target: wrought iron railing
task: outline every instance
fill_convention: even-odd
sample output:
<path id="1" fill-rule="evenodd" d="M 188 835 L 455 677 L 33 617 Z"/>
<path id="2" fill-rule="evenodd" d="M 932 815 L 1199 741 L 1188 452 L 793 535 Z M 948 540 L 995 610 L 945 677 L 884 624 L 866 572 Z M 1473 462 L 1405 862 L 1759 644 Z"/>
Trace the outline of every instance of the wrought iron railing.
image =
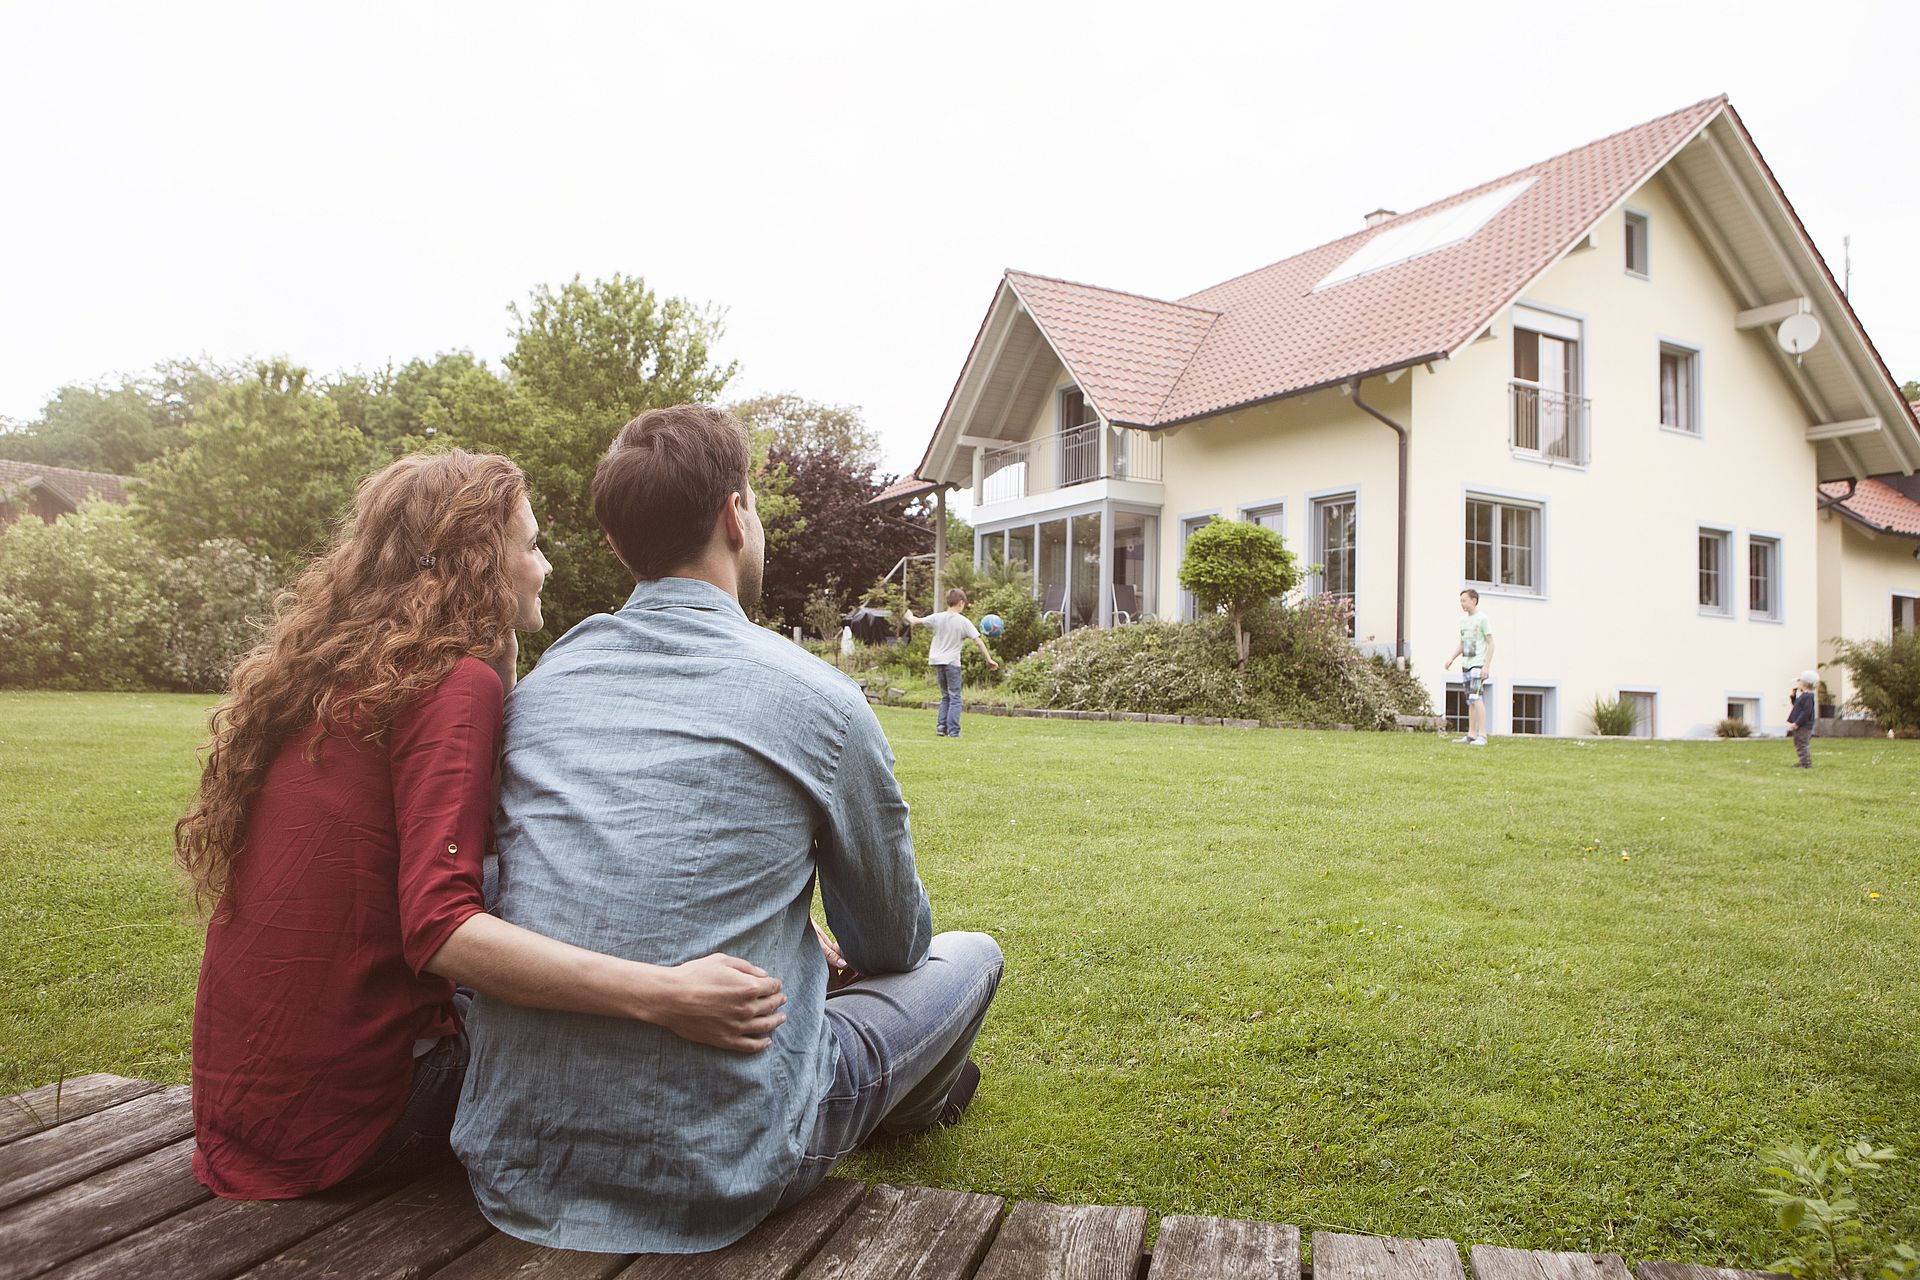
<path id="1" fill-rule="evenodd" d="M 1584 466 L 1589 462 L 1589 398 L 1541 387 L 1531 383 L 1512 381 L 1510 385 L 1510 444 L 1513 449 L 1549 460 Z"/>
<path id="2" fill-rule="evenodd" d="M 1155 482 L 1162 481 L 1162 441 L 1158 435 L 1126 428 L 1106 428 L 1094 423 L 985 452 L 981 490 L 976 499 L 983 506 L 1107 478 Z M 1102 466 L 1100 432 L 1108 431 L 1106 466 Z"/>

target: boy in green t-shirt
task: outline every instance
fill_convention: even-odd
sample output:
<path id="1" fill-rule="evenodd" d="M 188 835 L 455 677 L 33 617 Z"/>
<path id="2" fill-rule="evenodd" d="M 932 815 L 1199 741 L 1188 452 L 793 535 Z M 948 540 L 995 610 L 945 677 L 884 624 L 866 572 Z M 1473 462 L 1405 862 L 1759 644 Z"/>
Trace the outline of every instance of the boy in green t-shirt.
<path id="1" fill-rule="evenodd" d="M 1483 694 L 1484 686 L 1492 682 L 1493 628 L 1490 620 L 1479 609 L 1479 592 L 1472 587 L 1460 591 L 1459 601 L 1464 616 L 1460 624 L 1458 645 L 1443 668 L 1449 670 L 1456 659 L 1461 660 L 1463 678 L 1468 704 L 1468 733 L 1454 741 L 1472 746 L 1487 746 L 1486 726 L 1487 712 Z"/>

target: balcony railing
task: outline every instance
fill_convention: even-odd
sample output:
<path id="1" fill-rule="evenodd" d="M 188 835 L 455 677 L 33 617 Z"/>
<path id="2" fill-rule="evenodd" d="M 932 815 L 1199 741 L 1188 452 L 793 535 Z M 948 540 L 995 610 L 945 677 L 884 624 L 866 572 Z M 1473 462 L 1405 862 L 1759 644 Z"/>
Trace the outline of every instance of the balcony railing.
<path id="1" fill-rule="evenodd" d="M 1510 384 L 1510 444 L 1513 449 L 1546 460 L 1584 467 L 1589 461 L 1589 398 L 1513 380 Z"/>
<path id="2" fill-rule="evenodd" d="M 1011 500 L 1103 479 L 1115 479 L 1156 482 L 1162 480 L 1162 441 L 1158 435 L 1124 428 L 1104 428 L 1096 422 L 984 453 L 982 481 L 975 501 L 983 505 Z M 1108 432 L 1105 467 L 1102 463 L 1101 431 Z"/>

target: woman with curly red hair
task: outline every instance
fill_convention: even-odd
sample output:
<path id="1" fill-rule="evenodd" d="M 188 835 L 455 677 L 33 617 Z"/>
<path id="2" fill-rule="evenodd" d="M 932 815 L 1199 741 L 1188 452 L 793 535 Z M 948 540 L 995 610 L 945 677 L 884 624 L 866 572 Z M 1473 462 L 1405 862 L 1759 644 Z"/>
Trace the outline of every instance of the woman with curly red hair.
<path id="1" fill-rule="evenodd" d="M 402 458 L 361 483 L 349 520 L 280 602 L 273 626 L 235 671 L 228 695 L 216 710 L 197 800 L 176 828 L 176 852 L 203 902 L 213 904 L 193 1021 L 194 1172 L 219 1196 L 288 1198 L 404 1166 L 446 1144 L 468 1057 L 461 1016 L 469 987 L 515 1004 L 650 1021 L 694 1041 L 742 1051 L 760 1050 L 783 1018 L 780 982 L 746 961 L 716 954 L 668 969 L 585 951 L 514 927 L 485 912 L 482 860 L 491 830 L 504 694 L 513 684 L 518 630 L 539 629 L 546 564 L 522 472 L 508 459 L 456 450 Z"/>

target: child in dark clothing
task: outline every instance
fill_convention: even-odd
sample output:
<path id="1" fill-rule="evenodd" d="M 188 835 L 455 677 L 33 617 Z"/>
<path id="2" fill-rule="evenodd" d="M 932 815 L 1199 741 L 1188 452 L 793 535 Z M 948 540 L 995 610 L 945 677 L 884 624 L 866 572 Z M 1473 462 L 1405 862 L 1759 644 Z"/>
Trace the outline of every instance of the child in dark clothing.
<path id="1" fill-rule="evenodd" d="M 1800 675 L 1793 698 L 1793 705 L 1787 721 L 1798 757 L 1797 768 L 1811 768 L 1810 741 L 1813 733 L 1816 710 L 1815 689 L 1819 681 L 1816 671 L 1808 670 Z"/>

